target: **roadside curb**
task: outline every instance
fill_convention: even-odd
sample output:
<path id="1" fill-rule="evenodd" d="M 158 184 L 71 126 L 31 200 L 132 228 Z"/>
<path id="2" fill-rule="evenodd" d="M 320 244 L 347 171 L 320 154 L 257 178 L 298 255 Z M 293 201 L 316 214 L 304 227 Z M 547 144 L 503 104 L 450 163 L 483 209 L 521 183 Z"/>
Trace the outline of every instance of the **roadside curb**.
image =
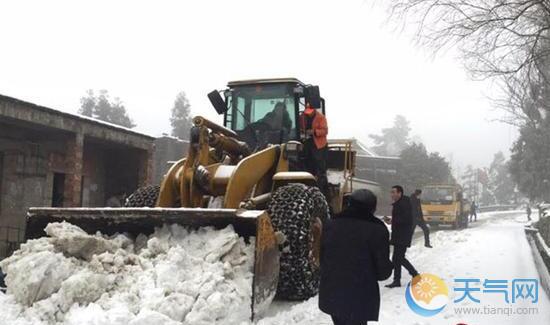
<path id="1" fill-rule="evenodd" d="M 525 232 L 527 239 L 530 244 L 536 267 L 538 272 L 541 285 L 546 292 L 549 297 L 550 295 L 550 248 L 546 244 L 543 239 L 540 235 L 537 229 L 530 227 L 525 227 Z"/>

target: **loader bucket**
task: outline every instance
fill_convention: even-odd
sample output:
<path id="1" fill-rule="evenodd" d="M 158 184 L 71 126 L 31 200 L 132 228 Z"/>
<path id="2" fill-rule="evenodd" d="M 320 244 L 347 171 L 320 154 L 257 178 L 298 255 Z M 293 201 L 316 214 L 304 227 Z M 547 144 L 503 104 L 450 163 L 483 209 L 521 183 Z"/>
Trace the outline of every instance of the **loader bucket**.
<path id="1" fill-rule="evenodd" d="M 91 235 L 99 231 L 103 234 L 110 235 L 117 233 L 125 233 L 135 237 L 140 234 L 149 235 L 153 233 L 156 227 L 161 227 L 165 224 L 176 224 L 194 229 L 210 226 L 219 229 L 232 225 L 237 233 L 247 240 L 251 237 L 255 237 L 255 259 L 254 263 L 251 304 L 251 315 L 252 321 L 262 314 L 270 304 L 276 293 L 279 274 L 279 262 L 280 252 L 271 220 L 265 211 L 225 209 L 172 208 L 32 208 L 28 210 L 25 236 L 27 240 L 45 236 L 44 230 L 48 223 L 66 221 L 79 227 Z"/>

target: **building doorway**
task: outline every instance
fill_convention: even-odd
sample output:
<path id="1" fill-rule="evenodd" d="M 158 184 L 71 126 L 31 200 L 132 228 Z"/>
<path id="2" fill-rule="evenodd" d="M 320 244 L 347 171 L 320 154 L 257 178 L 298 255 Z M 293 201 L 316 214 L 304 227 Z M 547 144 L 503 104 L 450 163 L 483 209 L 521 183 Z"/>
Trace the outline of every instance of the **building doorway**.
<path id="1" fill-rule="evenodd" d="M 4 153 L 2 152 L 0 152 L 0 215 L 1 215 L 3 199 L 2 191 L 3 185 L 3 169 L 4 157 Z"/>
<path id="2" fill-rule="evenodd" d="M 52 202 L 52 207 L 63 207 L 64 203 L 64 192 L 65 178 L 65 174 L 63 173 L 54 173 L 53 181 Z"/>

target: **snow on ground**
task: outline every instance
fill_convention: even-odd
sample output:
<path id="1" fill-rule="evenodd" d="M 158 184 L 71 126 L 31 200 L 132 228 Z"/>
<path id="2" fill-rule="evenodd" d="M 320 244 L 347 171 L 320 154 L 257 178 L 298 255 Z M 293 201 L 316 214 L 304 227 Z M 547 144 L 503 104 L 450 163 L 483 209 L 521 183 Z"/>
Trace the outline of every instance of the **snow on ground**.
<path id="1" fill-rule="evenodd" d="M 2 262 L 1 266 L 8 271 L 9 295 L 0 294 L 0 323 L 12 325 L 43 324 L 119 324 L 182 324 L 176 320 L 189 324 L 245 324 L 249 314 L 252 247 L 245 245 L 229 227 L 219 233 L 208 229 L 190 233 L 177 226 L 162 228 L 148 238 L 140 238 L 134 242 L 123 236 L 108 238 L 88 236 L 65 224 L 59 224 L 48 229 L 50 237 L 31 241 L 12 257 Z M 418 316 L 410 310 L 405 301 L 405 287 L 390 290 L 382 286 L 390 280 L 381 283 L 382 303 L 379 324 L 410 325 L 454 324 L 461 323 L 480 325 L 491 324 L 550 324 L 550 301 L 543 289 L 539 287 L 539 302 L 534 305 L 523 303 L 507 305 L 500 294 L 486 293 L 477 297 L 482 299 L 481 304 L 467 303 L 454 304 L 453 278 L 499 279 L 538 278 L 530 249 L 522 228 L 527 224 L 523 211 L 484 213 L 467 229 L 456 231 L 446 227 L 432 233 L 433 249 L 424 248 L 419 236 L 407 255 L 420 272 L 431 273 L 440 276 L 448 284 L 451 301 L 441 314 L 428 318 Z M 257 325 L 310 324 L 331 324 L 329 317 L 319 311 L 315 297 L 303 303 L 274 302 L 266 316 Z M 462 315 L 455 307 L 481 307 L 536 307 L 539 313 L 528 315 Z M 403 284 L 411 280 L 404 271 Z M 538 220 L 535 212 L 532 219 Z"/>
<path id="2" fill-rule="evenodd" d="M 0 263 L 7 276 L 8 294 L 0 294 L 0 323 L 8 325 L 47 324 L 122 324 L 138 325 L 143 324 L 236 324 L 249 319 L 254 245 L 248 245 L 229 227 L 217 232 L 210 227 L 191 232 L 177 225 L 157 229 L 151 237 L 139 236 L 135 242 L 122 235 L 110 237 L 90 236 L 77 227 L 66 223 L 54 223 L 45 228 L 49 236 L 27 242 L 13 255 Z"/>
<path id="3" fill-rule="evenodd" d="M 516 278 L 538 278 L 532 255 L 523 230 L 527 217 L 521 210 L 479 214 L 477 222 L 472 223 L 468 229 L 457 231 L 445 228 L 432 232 L 432 249 L 423 248 L 423 238 L 416 239 L 407 256 L 420 272 L 431 273 L 440 276 L 448 284 L 451 301 L 441 314 L 426 318 L 415 314 L 409 308 L 405 300 L 405 286 L 394 289 L 388 289 L 382 286 L 392 279 L 380 283 L 382 296 L 380 319 L 377 324 L 408 325 L 431 325 L 464 323 L 477 325 L 510 324 L 550 324 L 550 299 L 539 286 L 539 302 L 533 305 L 529 303 L 518 303 L 511 305 L 505 303 L 501 294 L 487 293 L 480 295 L 481 304 L 469 303 L 452 304 L 455 294 L 452 288 L 454 278 L 504 279 L 511 281 Z M 317 296 L 305 302 L 297 304 L 276 302 L 270 315 L 257 323 L 261 325 L 305 324 L 332 324 L 328 316 L 319 311 L 317 305 Z M 455 307 L 484 307 L 536 307 L 539 314 L 525 315 L 460 315 Z M 404 272 L 403 283 L 410 281 L 410 277 Z M 537 213 L 532 214 L 533 219 L 538 220 Z M 457 299 L 462 293 L 456 293 Z"/>

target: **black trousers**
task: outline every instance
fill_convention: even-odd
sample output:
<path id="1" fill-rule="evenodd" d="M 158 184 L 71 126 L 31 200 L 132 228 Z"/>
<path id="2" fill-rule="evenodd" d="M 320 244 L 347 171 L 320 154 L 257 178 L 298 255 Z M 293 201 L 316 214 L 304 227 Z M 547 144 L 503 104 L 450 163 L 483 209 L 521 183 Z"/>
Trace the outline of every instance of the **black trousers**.
<path id="1" fill-rule="evenodd" d="M 475 221 L 477 221 L 477 213 L 474 211 L 470 213 L 470 220 L 471 222 L 474 218 L 475 216 Z"/>
<path id="2" fill-rule="evenodd" d="M 326 146 L 320 149 L 315 145 L 314 141 L 311 137 L 310 139 L 306 140 L 304 144 L 305 162 L 305 169 L 317 178 L 318 186 L 322 193 L 328 198 L 328 190 L 327 167 L 327 163 L 328 147 Z"/>
<path id="3" fill-rule="evenodd" d="M 429 229 L 424 220 L 416 220 L 416 225 L 420 227 L 422 230 L 424 235 L 424 239 L 425 245 L 430 245 L 430 240 L 429 236 L 430 232 Z"/>
<path id="4" fill-rule="evenodd" d="M 358 321 L 350 320 L 346 319 L 331 315 L 332 320 L 334 324 L 335 325 L 367 325 L 367 321 Z"/>
<path id="5" fill-rule="evenodd" d="M 414 267 L 405 257 L 407 246 L 401 245 L 394 245 L 394 248 L 392 257 L 392 261 L 394 268 L 394 282 L 400 282 L 401 278 L 401 266 L 405 267 L 411 276 L 414 276 L 418 274 L 417 270 Z"/>
<path id="6" fill-rule="evenodd" d="M 0 292 L 5 292 L 5 287 L 6 287 L 4 279 L 5 279 L 5 275 L 0 269 Z"/>

